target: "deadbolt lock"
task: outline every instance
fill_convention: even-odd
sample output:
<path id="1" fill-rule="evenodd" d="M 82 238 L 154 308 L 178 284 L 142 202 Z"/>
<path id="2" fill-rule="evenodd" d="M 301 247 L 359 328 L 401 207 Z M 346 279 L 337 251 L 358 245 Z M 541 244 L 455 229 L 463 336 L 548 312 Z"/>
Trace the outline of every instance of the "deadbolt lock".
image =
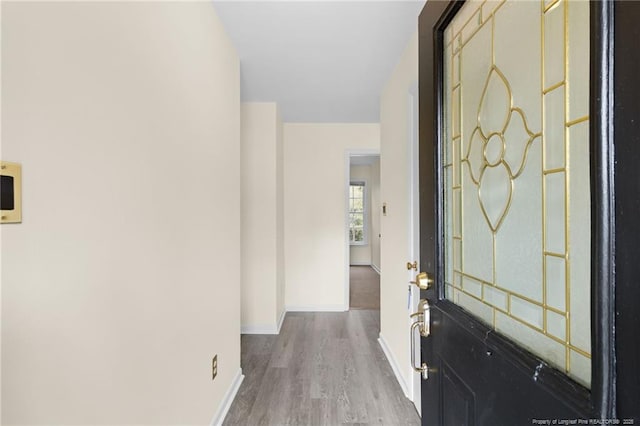
<path id="1" fill-rule="evenodd" d="M 416 277 L 415 281 L 411 281 L 410 283 L 415 285 L 421 289 L 422 290 L 426 290 L 432 287 L 433 281 L 426 272 L 420 272 Z"/>
<path id="2" fill-rule="evenodd" d="M 409 262 L 408 261 L 406 265 L 407 269 L 408 270 L 413 270 L 417 271 L 417 261 L 412 262 L 414 263 Z"/>

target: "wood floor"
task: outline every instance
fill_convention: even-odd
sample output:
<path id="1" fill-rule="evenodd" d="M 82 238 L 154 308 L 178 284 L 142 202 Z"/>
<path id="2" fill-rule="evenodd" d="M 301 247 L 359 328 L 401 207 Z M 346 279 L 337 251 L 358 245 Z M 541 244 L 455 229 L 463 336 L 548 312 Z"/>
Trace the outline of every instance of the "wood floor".
<path id="1" fill-rule="evenodd" d="M 379 332 L 379 310 L 353 310 L 348 312 L 326 313 L 287 313 L 280 335 L 242 335 L 242 367 L 245 377 L 223 425 L 255 426 L 260 425 L 364 425 L 368 424 L 389 425 L 420 425 L 420 420 L 412 403 L 405 397 L 377 340 Z"/>
<path id="2" fill-rule="evenodd" d="M 380 276 L 371 266 L 350 266 L 350 309 L 380 309 Z"/>

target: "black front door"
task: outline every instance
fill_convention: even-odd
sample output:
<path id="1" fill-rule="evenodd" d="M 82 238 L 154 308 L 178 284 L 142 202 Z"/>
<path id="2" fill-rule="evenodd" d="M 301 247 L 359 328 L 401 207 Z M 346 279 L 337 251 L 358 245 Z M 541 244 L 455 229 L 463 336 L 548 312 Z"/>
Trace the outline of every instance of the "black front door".
<path id="1" fill-rule="evenodd" d="M 427 369 L 422 385 L 422 421 L 424 425 L 631 424 L 639 422 L 640 384 L 640 347 L 637 336 L 640 268 L 635 248 L 640 240 L 640 181 L 637 170 L 640 159 L 640 111 L 638 25 L 640 2 L 588 2 L 561 0 L 451 1 L 428 0 L 419 20 L 420 203 L 421 266 L 433 279 L 433 286 L 420 294 L 430 305 L 428 335 L 421 338 L 422 365 Z"/>

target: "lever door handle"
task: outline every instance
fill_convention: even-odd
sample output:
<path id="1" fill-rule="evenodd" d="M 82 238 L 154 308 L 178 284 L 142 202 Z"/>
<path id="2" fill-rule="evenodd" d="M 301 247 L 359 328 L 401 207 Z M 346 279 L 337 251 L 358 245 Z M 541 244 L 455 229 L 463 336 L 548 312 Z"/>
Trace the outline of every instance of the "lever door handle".
<path id="1" fill-rule="evenodd" d="M 422 337 L 428 337 L 430 334 L 430 306 L 429 302 L 425 299 L 421 299 L 419 303 L 417 308 L 417 312 L 410 315 L 411 318 L 417 317 L 418 319 L 412 324 L 419 324 L 420 326 L 419 330 Z"/>

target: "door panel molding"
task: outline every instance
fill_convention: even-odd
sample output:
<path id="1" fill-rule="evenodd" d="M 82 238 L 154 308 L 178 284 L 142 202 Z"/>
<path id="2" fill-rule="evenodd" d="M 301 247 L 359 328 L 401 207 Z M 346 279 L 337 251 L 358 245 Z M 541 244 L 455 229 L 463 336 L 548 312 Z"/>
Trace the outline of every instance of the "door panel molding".
<path id="1" fill-rule="evenodd" d="M 443 416 L 443 423 L 452 425 L 457 424 L 462 424 L 470 426 L 474 424 L 475 410 L 475 395 L 473 392 L 455 372 L 443 358 L 439 357 L 438 361 L 441 373 L 439 377 L 441 381 L 440 387 L 440 391 Z M 453 400 L 452 396 L 457 397 Z"/>

